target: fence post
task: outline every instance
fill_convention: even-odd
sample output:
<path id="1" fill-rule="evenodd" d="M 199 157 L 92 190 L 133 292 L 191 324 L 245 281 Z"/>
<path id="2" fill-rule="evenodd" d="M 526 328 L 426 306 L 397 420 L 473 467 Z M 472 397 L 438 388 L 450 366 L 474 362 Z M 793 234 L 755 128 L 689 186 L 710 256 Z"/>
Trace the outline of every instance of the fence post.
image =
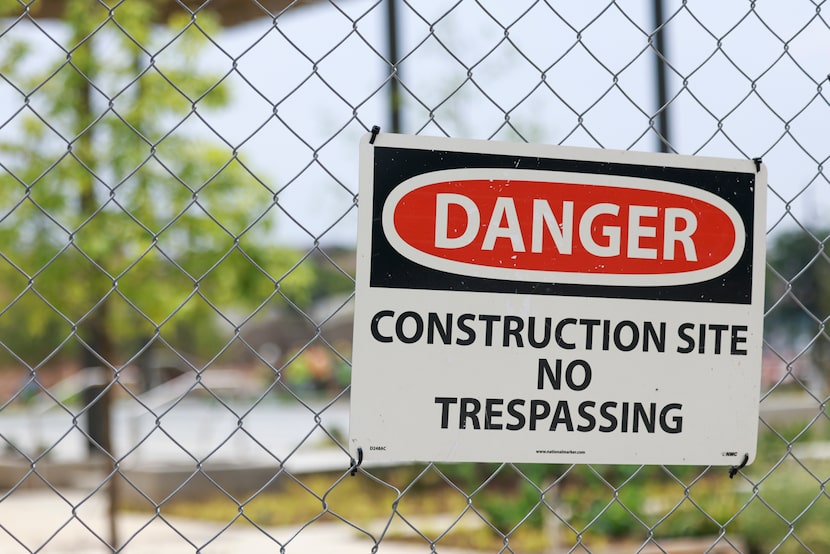
<path id="1" fill-rule="evenodd" d="M 109 425 L 109 394 L 105 391 L 106 387 L 98 382 L 89 385 L 81 391 L 82 401 L 86 409 L 87 452 L 89 457 L 93 457 L 102 451 L 107 452 L 111 451 Z"/>

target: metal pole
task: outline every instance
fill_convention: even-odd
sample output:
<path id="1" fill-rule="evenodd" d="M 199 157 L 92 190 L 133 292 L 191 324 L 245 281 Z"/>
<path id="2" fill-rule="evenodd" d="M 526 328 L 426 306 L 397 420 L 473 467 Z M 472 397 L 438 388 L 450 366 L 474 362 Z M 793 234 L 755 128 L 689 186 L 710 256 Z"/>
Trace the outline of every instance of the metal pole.
<path id="1" fill-rule="evenodd" d="M 398 27 L 397 0 L 387 0 L 387 16 L 388 58 L 390 66 L 394 71 L 389 83 L 389 94 L 388 98 L 389 108 L 390 131 L 398 134 L 401 130 L 401 97 L 399 75 L 400 77 L 400 69 L 398 65 Z"/>
<path id="2" fill-rule="evenodd" d="M 671 143 L 669 131 L 668 96 L 666 73 L 666 66 L 667 52 L 664 38 L 665 32 L 662 26 L 664 22 L 663 5 L 663 0 L 653 0 L 653 18 L 655 31 L 653 44 L 656 51 L 655 60 L 655 82 L 658 112 L 657 117 L 658 147 L 660 152 L 669 152 Z"/>

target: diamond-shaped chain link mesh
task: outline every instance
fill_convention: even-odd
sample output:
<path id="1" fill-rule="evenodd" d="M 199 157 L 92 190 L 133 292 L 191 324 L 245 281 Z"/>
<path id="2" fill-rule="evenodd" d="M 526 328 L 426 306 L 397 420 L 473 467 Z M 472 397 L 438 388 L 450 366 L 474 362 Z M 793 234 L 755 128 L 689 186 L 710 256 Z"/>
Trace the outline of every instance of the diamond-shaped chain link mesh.
<path id="1" fill-rule="evenodd" d="M 653 0 L 587 2 L 519 1 L 333 0 L 293 4 L 271 1 L 5 0 L 0 2 L 0 536 L 2 552 L 262 552 L 830 552 L 830 427 L 827 408 L 830 392 L 830 256 L 825 248 L 829 235 L 830 31 L 825 2 L 663 1 L 661 22 Z M 392 120 L 406 133 L 763 159 L 769 170 L 766 308 L 758 459 L 731 479 L 726 469 L 693 467 L 488 464 L 428 464 L 354 468 L 346 447 L 356 238 L 358 138 L 376 123 L 388 130 Z"/>

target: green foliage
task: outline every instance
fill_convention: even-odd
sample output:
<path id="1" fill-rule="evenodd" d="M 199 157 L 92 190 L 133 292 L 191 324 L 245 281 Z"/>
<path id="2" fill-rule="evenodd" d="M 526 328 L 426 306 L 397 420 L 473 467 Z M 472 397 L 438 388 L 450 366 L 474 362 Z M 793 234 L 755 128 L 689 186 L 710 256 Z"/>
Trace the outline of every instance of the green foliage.
<path id="1" fill-rule="evenodd" d="M 767 274 L 768 304 L 775 303 L 788 292 L 794 296 L 802 303 L 804 307 L 789 303 L 785 303 L 772 314 L 770 319 L 785 318 L 790 324 L 789 328 L 781 331 L 800 331 L 801 325 L 815 326 L 804 320 L 811 320 L 810 314 L 822 319 L 830 315 L 830 255 L 825 249 L 826 242 L 830 236 L 830 229 L 807 229 L 798 228 L 780 233 L 776 236 L 767 252 L 767 260 L 771 270 Z"/>
<path id="2" fill-rule="evenodd" d="M 231 149 L 204 137 L 212 132 L 199 121 L 201 111 L 226 106 L 230 96 L 221 76 L 199 71 L 197 60 L 216 25 L 207 14 L 200 14 L 198 27 L 187 17 L 155 26 L 155 2 L 123 2 L 112 11 L 97 2 L 69 0 L 65 12 L 66 40 L 47 55 L 13 34 L 0 38 L 0 70 L 7 81 L 16 85 L 21 111 L 0 137 L 3 170 L 0 174 L 0 311 L 1 340 L 32 365 L 56 355 L 77 352 L 74 335 L 93 342 L 104 357 L 130 357 L 124 350 L 140 336 L 160 335 L 186 353 L 200 346 L 179 340 L 200 338 L 206 356 L 215 355 L 219 308 L 253 309 L 278 293 L 301 305 L 308 301 L 313 274 L 302 265 L 290 271 L 301 255 L 270 244 L 274 225 L 273 190 L 250 171 Z M 16 4 L 0 6 L 6 14 Z M 226 323 L 228 335 L 234 324 Z"/>
<path id="3" fill-rule="evenodd" d="M 768 268 L 766 279 L 766 304 L 769 311 L 765 318 L 765 336 L 775 348 L 790 348 L 797 353 L 816 337 L 819 337 L 809 348 L 809 355 L 814 365 L 826 374 L 830 371 L 830 337 L 824 323 L 830 318 L 830 255 L 826 247 L 830 234 L 830 228 L 804 229 L 800 227 L 779 233 L 771 243 L 767 253 Z"/>
<path id="4" fill-rule="evenodd" d="M 577 530 L 584 530 L 586 537 L 646 537 L 652 528 L 654 536 L 658 538 L 692 537 L 718 535 L 721 529 L 740 508 L 745 500 L 734 491 L 734 483 L 726 478 L 715 478 L 697 481 L 690 489 L 687 496 L 683 487 L 667 481 L 639 481 L 622 487 L 615 496 L 609 496 L 609 490 L 582 491 L 573 487 L 567 487 L 562 497 L 573 509 L 575 516 L 572 523 Z"/>
<path id="5" fill-rule="evenodd" d="M 527 526 L 531 528 L 540 528 L 544 521 L 544 508 L 541 504 L 542 500 L 542 495 L 539 489 L 531 483 L 524 480 L 519 480 L 512 491 L 499 491 L 485 490 L 480 496 L 476 505 L 488 516 L 488 521 L 502 533 L 507 534 L 520 526 Z"/>
<path id="6" fill-rule="evenodd" d="M 824 470 L 821 478 L 810 475 L 794 463 L 783 465 L 759 486 L 757 497 L 752 498 L 746 509 L 737 516 L 736 523 L 738 530 L 744 537 L 752 552 L 780 552 L 786 554 L 801 552 L 830 552 L 830 528 L 826 525 L 830 518 L 830 502 L 825 485 L 829 467 L 825 463 L 812 465 L 813 471 Z M 825 479 L 824 485 L 819 481 Z"/>

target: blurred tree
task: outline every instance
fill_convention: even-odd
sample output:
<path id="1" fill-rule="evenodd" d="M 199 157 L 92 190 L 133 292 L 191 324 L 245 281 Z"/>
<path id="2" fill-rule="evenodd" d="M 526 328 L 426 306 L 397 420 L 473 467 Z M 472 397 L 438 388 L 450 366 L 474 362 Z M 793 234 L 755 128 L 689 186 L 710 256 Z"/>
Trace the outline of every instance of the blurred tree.
<path id="1" fill-rule="evenodd" d="M 826 328 L 830 321 L 830 250 L 827 245 L 830 238 L 830 229 L 807 229 L 799 227 L 779 233 L 769 246 L 767 256 L 766 302 L 768 313 L 765 320 L 765 333 L 775 348 L 793 348 L 795 354 L 806 348 L 815 367 L 824 377 L 825 385 L 830 374 L 830 331 Z"/>
<path id="2" fill-rule="evenodd" d="M 227 307 L 251 310 L 279 294 L 302 306 L 307 300 L 314 274 L 299 263 L 302 254 L 272 245 L 275 191 L 255 176 L 237 155 L 234 146 L 203 138 L 215 135 L 203 114 L 227 105 L 230 97 L 221 77 L 200 68 L 200 56 L 215 25 L 208 16 L 173 18 L 161 25 L 154 25 L 156 1 L 122 2 L 111 10 L 99 2 L 68 0 L 62 30 L 30 39 L 39 29 L 20 16 L 25 8 L 15 0 L 0 0 L 0 13 L 10 16 L 0 37 L 0 73 L 6 94 L 20 98 L 9 119 L 0 124 L 0 341 L 6 354 L 36 367 L 57 357 L 82 356 L 87 363 L 119 365 L 141 350 L 138 337 L 159 337 L 182 352 L 198 352 L 209 358 L 221 351 L 224 341 L 216 341 L 221 325 L 229 335 L 239 323 L 226 320 Z"/>

